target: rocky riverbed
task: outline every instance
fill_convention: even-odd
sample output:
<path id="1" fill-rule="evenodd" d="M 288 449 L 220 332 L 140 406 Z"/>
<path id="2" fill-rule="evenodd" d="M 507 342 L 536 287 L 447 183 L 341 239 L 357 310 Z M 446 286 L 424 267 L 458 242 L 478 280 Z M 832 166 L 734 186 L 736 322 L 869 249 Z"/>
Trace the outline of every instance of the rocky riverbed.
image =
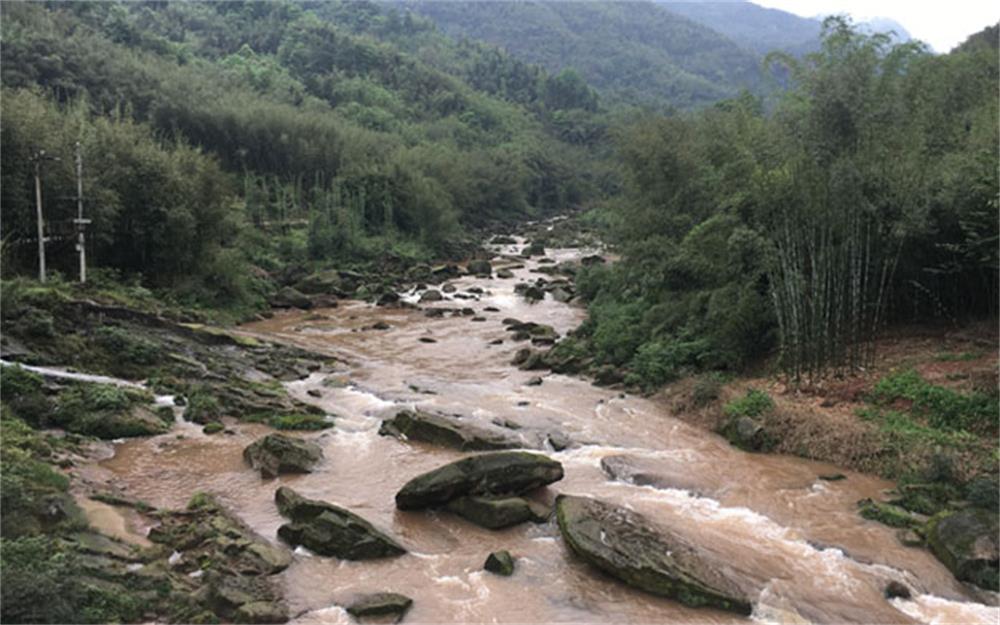
<path id="1" fill-rule="evenodd" d="M 534 246 L 523 237 L 501 237 L 475 262 L 438 268 L 370 301 L 340 299 L 333 308 L 311 299 L 308 311 L 292 308 L 229 332 L 167 323 L 145 339 L 169 347 L 176 374 L 149 380 L 149 388 L 180 397 L 169 432 L 106 442 L 100 454 L 72 460 L 77 495 L 95 526 L 137 545 L 151 540 L 162 549 L 146 559 L 193 599 L 185 618 L 206 614 L 237 621 L 351 622 L 380 615 L 412 622 L 747 622 L 996 622 L 996 596 L 960 581 L 928 550 L 902 544 L 893 528 L 858 516 L 858 500 L 881 500 L 891 483 L 822 463 L 739 451 L 724 439 L 674 419 L 663 405 L 572 374 L 584 365 L 550 350 L 582 321 L 586 312 L 574 302 L 573 272 L 584 263 L 602 262 L 600 248 Z M 290 442 L 263 442 L 274 426 L 291 425 Z M 121 327 L 144 322 L 104 313 Z M 977 545 L 988 561 L 995 545 Z M 80 322 L 93 323 L 94 308 Z M 945 535 L 958 523 L 942 523 Z"/>

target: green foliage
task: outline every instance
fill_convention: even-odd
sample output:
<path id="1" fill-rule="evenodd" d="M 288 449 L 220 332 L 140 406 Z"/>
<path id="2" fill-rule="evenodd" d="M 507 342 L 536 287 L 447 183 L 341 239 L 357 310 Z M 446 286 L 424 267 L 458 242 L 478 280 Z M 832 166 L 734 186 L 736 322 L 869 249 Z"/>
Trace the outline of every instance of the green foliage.
<path id="1" fill-rule="evenodd" d="M 888 405 L 899 400 L 905 400 L 911 404 L 909 409 L 913 414 L 922 418 L 930 427 L 946 431 L 970 430 L 977 431 L 984 431 L 996 428 L 999 408 L 995 397 L 980 393 L 963 394 L 956 391 L 927 383 L 914 369 L 906 369 L 883 377 L 874 387 L 871 399 L 878 405 Z"/>
<path id="2" fill-rule="evenodd" d="M 197 423 L 208 423 L 217 420 L 223 416 L 224 411 L 220 402 L 210 389 L 206 387 L 193 389 L 187 396 L 187 404 L 184 411 L 184 418 L 189 421 Z"/>
<path id="3" fill-rule="evenodd" d="M 36 534 L 44 530 L 62 526 L 73 527 L 79 524 L 79 512 L 66 492 L 70 481 L 43 460 L 52 453 L 47 443 L 23 421 L 11 414 L 5 404 L 0 424 L 0 500 L 4 513 L 0 519 L 0 535 L 9 538 Z"/>
<path id="4" fill-rule="evenodd" d="M 724 412 L 729 418 L 748 417 L 754 418 L 766 414 L 774 409 L 774 403 L 771 397 L 764 391 L 750 388 L 744 396 L 733 400 L 727 403 L 724 408 Z"/>
<path id="5" fill-rule="evenodd" d="M 297 413 L 295 414 L 282 414 L 273 416 L 266 422 L 272 427 L 281 430 L 320 430 L 332 427 L 333 423 L 329 421 L 322 415 Z"/>
<path id="6" fill-rule="evenodd" d="M 882 523 L 891 527 L 904 528 L 912 528 L 921 525 L 916 519 L 905 510 L 897 506 L 868 500 L 865 500 L 859 503 L 859 514 L 864 518 Z"/>
<path id="7" fill-rule="evenodd" d="M 102 584 L 87 575 L 79 556 L 67 549 L 57 537 L 41 536 L 0 540 L 0 557 L 3 574 L 2 597 L 2 617 L 5 622 L 30 623 L 91 623 L 132 622 L 140 619 L 145 606 L 142 600 L 118 587 Z"/>
<path id="8" fill-rule="evenodd" d="M 95 343 L 105 349 L 117 359 L 127 364 L 140 365 L 151 365 L 156 363 L 160 357 L 161 347 L 155 343 L 141 337 L 134 336 L 120 327 L 112 326 L 103 326 L 96 331 Z"/>

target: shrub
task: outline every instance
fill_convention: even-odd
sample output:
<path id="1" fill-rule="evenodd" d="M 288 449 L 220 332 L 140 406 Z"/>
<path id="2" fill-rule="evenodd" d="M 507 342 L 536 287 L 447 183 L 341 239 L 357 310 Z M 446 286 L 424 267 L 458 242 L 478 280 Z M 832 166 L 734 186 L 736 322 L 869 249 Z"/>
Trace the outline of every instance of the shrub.
<path id="1" fill-rule="evenodd" d="M 746 396 L 730 401 L 724 408 L 725 414 L 730 417 L 757 417 L 773 410 L 774 406 L 773 400 L 766 392 L 756 389 L 748 389 Z"/>
<path id="2" fill-rule="evenodd" d="M 219 420 L 223 415 L 223 410 L 221 405 L 217 398 L 208 390 L 204 388 L 200 388 L 193 391 L 187 399 L 187 405 L 184 412 L 184 418 L 189 421 L 197 423 L 206 423 Z"/>
<path id="3" fill-rule="evenodd" d="M 710 403 L 718 398 L 723 382 L 722 376 L 717 373 L 713 372 L 699 376 L 694 383 L 692 390 L 692 401 L 696 407 L 702 407 Z"/>

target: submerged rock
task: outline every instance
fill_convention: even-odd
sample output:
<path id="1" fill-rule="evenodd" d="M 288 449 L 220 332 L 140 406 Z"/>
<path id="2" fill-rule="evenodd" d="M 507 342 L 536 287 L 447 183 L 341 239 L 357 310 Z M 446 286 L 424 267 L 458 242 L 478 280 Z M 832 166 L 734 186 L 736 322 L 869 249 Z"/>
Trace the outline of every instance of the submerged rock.
<path id="1" fill-rule="evenodd" d="M 496 452 L 467 457 L 421 475 L 407 482 L 395 497 L 397 508 L 404 510 L 417 509 L 445 504 L 454 499 L 468 495 L 518 495 L 562 479 L 563 469 L 560 463 L 540 454 L 525 452 Z"/>
<path id="2" fill-rule="evenodd" d="M 266 436 L 254 442 L 244 449 L 243 456 L 252 468 L 260 470 L 262 477 L 269 478 L 275 477 L 281 473 L 309 473 L 312 469 L 323 457 L 323 451 L 317 444 L 298 438 L 275 433 Z"/>
<path id="3" fill-rule="evenodd" d="M 935 517 L 927 526 L 927 543 L 934 555 L 960 580 L 969 582 L 992 591 L 1000 591 L 1000 577 L 997 572 L 1000 561 L 1000 547 L 997 542 L 1000 531 L 1000 516 L 996 512 L 983 509 L 969 508 Z"/>
<path id="4" fill-rule="evenodd" d="M 420 303 L 439 301 L 443 300 L 443 296 L 441 292 L 437 290 L 433 289 L 428 289 L 421 294 L 419 300 Z"/>
<path id="5" fill-rule="evenodd" d="M 421 411 L 407 411 L 398 412 L 392 419 L 383 421 L 379 430 L 380 435 L 390 435 L 406 440 L 416 440 L 436 444 L 461 450 L 482 450 L 513 449 L 523 447 L 523 443 L 518 439 L 474 425 L 460 422 L 443 416 Z"/>
<path id="6" fill-rule="evenodd" d="M 280 513 L 292 521 L 278 528 L 278 536 L 287 543 L 294 546 L 301 545 L 320 555 L 336 557 L 349 560 L 371 559 L 396 556 L 407 553 L 402 546 L 361 517 L 347 510 L 326 502 L 306 498 L 287 487 L 280 487 L 275 494 L 275 501 Z"/>
<path id="7" fill-rule="evenodd" d="M 397 624 L 403 617 L 413 604 L 413 599 L 395 592 L 378 592 L 368 595 L 364 595 L 355 598 L 347 608 L 347 613 L 359 620 L 363 620 L 367 617 L 376 616 L 395 616 Z"/>
<path id="8" fill-rule="evenodd" d="M 452 500 L 447 505 L 448 510 L 475 524 L 488 529 L 500 529 L 528 521 L 543 522 L 548 519 L 549 512 L 545 507 L 520 497 L 510 497 L 496 498 L 476 496 L 467 496 Z"/>
<path id="9" fill-rule="evenodd" d="M 351 604 L 346 607 L 346 611 L 359 620 L 366 617 L 381 616 L 396 616 L 396 622 L 400 621 L 412 605 L 412 599 L 404 595 L 390 592 L 381 592 L 361 596 L 354 599 Z"/>
<path id="10" fill-rule="evenodd" d="M 513 574 L 514 570 L 514 561 L 510 553 L 504 549 L 490 554 L 484 564 L 484 569 L 495 574 L 503 576 L 509 576 Z"/>
<path id="11" fill-rule="evenodd" d="M 560 495 L 555 505 L 561 534 L 573 552 L 590 564 L 638 589 L 674 599 L 693 607 L 713 607 L 750 615 L 752 606 L 746 595 L 735 582 L 717 570 L 699 554 L 696 548 L 635 512 L 590 498 Z"/>

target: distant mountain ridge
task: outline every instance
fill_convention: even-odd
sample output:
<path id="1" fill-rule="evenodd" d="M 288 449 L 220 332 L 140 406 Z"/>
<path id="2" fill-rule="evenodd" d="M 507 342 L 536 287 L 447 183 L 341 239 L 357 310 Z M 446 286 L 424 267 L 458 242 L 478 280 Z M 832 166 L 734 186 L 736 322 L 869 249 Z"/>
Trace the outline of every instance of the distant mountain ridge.
<path id="1" fill-rule="evenodd" d="M 409 0 L 398 5 L 433 20 L 443 32 L 454 37 L 480 40 L 503 48 L 518 58 L 541 65 L 551 72 L 573 67 L 591 84 L 613 99 L 642 104 L 670 104 L 679 108 L 691 108 L 734 96 L 744 89 L 759 91 L 763 85 L 758 53 L 749 50 L 711 28 L 649 1 L 605 2 L 438 2 L 426 0 Z"/>

